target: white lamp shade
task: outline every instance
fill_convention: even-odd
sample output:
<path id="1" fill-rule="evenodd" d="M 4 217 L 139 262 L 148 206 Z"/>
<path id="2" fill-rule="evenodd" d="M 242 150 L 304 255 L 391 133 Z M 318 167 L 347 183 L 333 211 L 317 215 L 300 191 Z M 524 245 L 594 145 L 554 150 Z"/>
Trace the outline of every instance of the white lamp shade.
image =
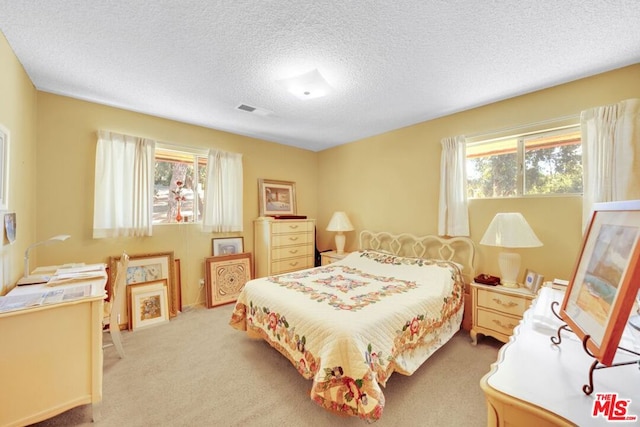
<path id="1" fill-rule="evenodd" d="M 480 242 L 481 245 L 495 246 L 507 248 L 521 248 L 538 247 L 543 245 L 529 225 L 523 215 L 519 213 L 498 213 L 492 220 Z"/>
<path id="2" fill-rule="evenodd" d="M 348 217 L 345 212 L 339 211 L 334 212 L 326 229 L 328 231 L 336 231 L 340 232 L 347 231 L 353 231 L 354 228 Z"/>
<path id="3" fill-rule="evenodd" d="M 344 253 L 345 242 L 346 238 L 343 232 L 348 231 L 354 230 L 354 228 L 345 212 L 340 211 L 336 211 L 332 216 L 326 230 L 329 231 L 333 231 L 337 232 L 335 237 L 336 249 L 339 254 Z"/>

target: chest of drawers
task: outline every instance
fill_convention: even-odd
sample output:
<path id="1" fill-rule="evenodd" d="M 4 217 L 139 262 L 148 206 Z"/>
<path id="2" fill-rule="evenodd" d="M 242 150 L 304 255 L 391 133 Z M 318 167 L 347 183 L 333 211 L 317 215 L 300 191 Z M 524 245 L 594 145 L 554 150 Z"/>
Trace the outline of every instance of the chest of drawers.
<path id="1" fill-rule="evenodd" d="M 525 288 L 506 288 L 502 286 L 491 286 L 475 283 L 471 283 L 472 296 L 472 328 L 470 333 L 473 344 L 477 343 L 477 334 L 492 336 L 503 342 L 507 342 L 513 331 L 522 318 L 524 313 L 528 308 L 535 295 L 530 292 Z"/>
<path id="2" fill-rule="evenodd" d="M 254 243 L 255 271 L 256 277 L 263 277 L 314 267 L 315 263 L 315 220 L 311 219 L 297 220 L 275 220 L 269 217 L 260 217 L 254 221 Z"/>

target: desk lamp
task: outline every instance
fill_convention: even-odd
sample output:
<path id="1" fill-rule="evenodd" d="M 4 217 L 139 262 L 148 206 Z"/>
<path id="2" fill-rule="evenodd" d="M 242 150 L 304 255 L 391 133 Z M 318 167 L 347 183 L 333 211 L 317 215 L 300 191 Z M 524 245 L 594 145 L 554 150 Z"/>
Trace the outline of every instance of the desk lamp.
<path id="1" fill-rule="evenodd" d="M 334 212 L 326 229 L 328 231 L 334 231 L 338 233 L 335 236 L 336 249 L 338 254 L 344 253 L 344 249 L 346 238 L 343 232 L 348 231 L 353 231 L 354 228 L 345 212 L 339 211 Z"/>
<path id="2" fill-rule="evenodd" d="M 18 281 L 18 285 L 22 284 L 35 283 L 39 283 L 30 279 L 29 256 L 31 250 L 37 246 L 50 244 L 66 240 L 71 236 L 69 235 L 57 235 L 43 241 L 37 242 L 31 245 L 26 249 L 24 257 L 24 274 L 23 278 Z"/>
<path id="3" fill-rule="evenodd" d="M 497 213 L 488 227 L 480 243 L 481 245 L 495 246 L 509 249 L 514 248 L 521 248 L 538 247 L 543 245 L 531 228 L 522 214 L 518 213 Z M 516 288 L 519 287 L 517 280 L 520 268 L 521 256 L 517 253 L 510 251 L 504 251 L 499 254 L 498 262 L 501 273 L 501 284 L 506 287 Z"/>

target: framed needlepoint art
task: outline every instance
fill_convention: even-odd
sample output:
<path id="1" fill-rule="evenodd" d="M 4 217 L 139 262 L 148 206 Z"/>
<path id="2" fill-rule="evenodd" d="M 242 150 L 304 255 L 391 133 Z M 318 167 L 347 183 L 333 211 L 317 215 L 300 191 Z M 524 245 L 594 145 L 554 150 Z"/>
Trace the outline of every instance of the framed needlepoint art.
<path id="1" fill-rule="evenodd" d="M 640 200 L 595 204 L 589 225 L 584 235 L 580 254 L 561 306 L 560 316 L 583 342 L 586 349 L 601 363 L 608 366 L 612 363 L 640 285 Z"/>
<path id="2" fill-rule="evenodd" d="M 206 279 L 205 283 L 206 301 L 207 308 L 211 308 L 220 305 L 235 302 L 247 281 L 251 280 L 252 276 L 252 258 L 250 252 L 237 254 L 208 257 L 205 260 L 205 272 Z"/>

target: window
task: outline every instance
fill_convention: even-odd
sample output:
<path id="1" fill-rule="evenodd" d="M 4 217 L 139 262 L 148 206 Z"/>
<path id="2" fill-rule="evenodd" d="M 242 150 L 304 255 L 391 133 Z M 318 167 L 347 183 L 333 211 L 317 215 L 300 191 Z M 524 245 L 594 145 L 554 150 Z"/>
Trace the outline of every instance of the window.
<path id="1" fill-rule="evenodd" d="M 153 224 L 184 222 L 197 222 L 202 221 L 204 191 L 207 175 L 207 153 L 186 148 L 175 149 L 163 144 L 158 143 L 155 150 L 154 194 L 153 201 Z M 181 189 L 176 183 L 182 183 Z"/>
<path id="2" fill-rule="evenodd" d="M 580 129 L 577 124 L 552 130 L 537 131 L 519 135 L 477 141 L 468 143 L 466 149 L 466 159 L 468 198 L 515 197 L 538 195 L 565 194 L 582 194 L 582 150 Z"/>

